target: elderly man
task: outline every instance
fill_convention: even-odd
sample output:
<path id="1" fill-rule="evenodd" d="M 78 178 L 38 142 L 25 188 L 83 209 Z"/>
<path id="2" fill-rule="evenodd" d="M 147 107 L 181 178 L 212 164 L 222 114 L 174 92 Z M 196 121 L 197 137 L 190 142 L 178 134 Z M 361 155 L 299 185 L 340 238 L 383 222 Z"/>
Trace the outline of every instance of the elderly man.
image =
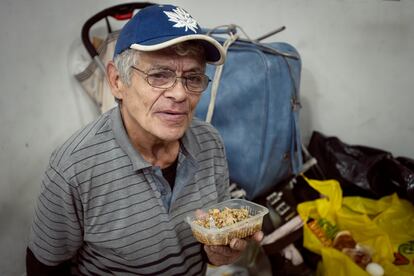
<path id="1" fill-rule="evenodd" d="M 233 239 L 229 246 L 204 246 L 196 241 L 184 219 L 188 213 L 228 198 L 228 170 L 222 141 L 218 133 L 211 125 L 193 118 L 193 114 L 201 93 L 208 87 L 209 79 L 204 73 L 206 63 L 223 64 L 225 55 L 220 44 L 212 38 L 202 34 L 198 24 L 184 9 L 170 5 L 154 5 L 140 11 L 125 25 L 121 32 L 115 48 L 114 60 L 107 65 L 108 82 L 119 105 L 76 133 L 53 153 L 46 171 L 35 215 L 26 259 L 28 275 L 199 275 L 205 272 L 207 261 L 215 265 L 229 264 L 235 261 L 246 247 L 246 240 Z M 262 232 L 254 234 L 255 240 L 261 240 Z"/>

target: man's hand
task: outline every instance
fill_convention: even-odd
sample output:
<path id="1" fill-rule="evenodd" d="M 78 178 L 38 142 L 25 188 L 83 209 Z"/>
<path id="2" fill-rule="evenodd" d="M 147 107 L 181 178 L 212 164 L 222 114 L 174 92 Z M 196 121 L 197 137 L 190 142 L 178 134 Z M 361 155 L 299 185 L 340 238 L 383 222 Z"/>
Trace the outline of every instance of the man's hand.
<path id="1" fill-rule="evenodd" d="M 236 238 L 231 240 L 229 246 L 209 245 L 204 245 L 204 249 L 211 264 L 218 266 L 223 265 L 234 263 L 240 256 L 246 248 L 248 242 L 245 240 Z M 264 235 L 262 231 L 258 231 L 250 238 L 258 243 L 262 240 Z"/>

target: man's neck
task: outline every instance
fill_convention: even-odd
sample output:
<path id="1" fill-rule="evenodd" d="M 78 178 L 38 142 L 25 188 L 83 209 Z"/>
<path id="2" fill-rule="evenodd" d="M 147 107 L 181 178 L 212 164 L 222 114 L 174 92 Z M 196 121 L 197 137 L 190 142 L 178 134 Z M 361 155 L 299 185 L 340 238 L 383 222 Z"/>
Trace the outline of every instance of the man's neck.
<path id="1" fill-rule="evenodd" d="M 173 164 L 178 157 L 180 146 L 179 140 L 170 141 L 166 141 L 159 138 L 151 134 L 141 127 L 132 119 L 126 113 L 121 107 L 121 115 L 125 130 L 132 145 L 141 155 L 145 160 L 154 166 L 158 166 L 162 169 L 168 167 Z"/>
<path id="2" fill-rule="evenodd" d="M 133 129 L 124 122 L 124 125 L 129 139 L 134 148 L 138 151 L 145 160 L 154 166 L 158 166 L 163 169 L 171 165 L 177 159 L 179 151 L 180 146 L 180 142 L 178 140 L 174 141 L 165 141 L 157 138 L 144 132 L 139 130 Z"/>
<path id="3" fill-rule="evenodd" d="M 175 142 L 149 144 L 143 147 L 141 143 L 136 143 L 132 142 L 134 147 L 142 156 L 145 160 L 155 166 L 159 166 L 162 169 L 167 167 L 174 163 L 178 156 L 180 144 L 179 141 L 173 141 Z M 138 140 L 130 140 L 133 141 L 140 141 Z"/>

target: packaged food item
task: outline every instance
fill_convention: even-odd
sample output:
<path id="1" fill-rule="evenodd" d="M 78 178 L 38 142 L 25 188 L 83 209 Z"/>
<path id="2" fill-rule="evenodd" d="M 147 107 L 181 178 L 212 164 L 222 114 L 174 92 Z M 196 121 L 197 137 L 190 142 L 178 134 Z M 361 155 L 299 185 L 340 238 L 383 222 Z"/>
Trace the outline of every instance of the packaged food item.
<path id="1" fill-rule="evenodd" d="M 357 244 L 356 247 L 352 248 L 343 248 L 342 251 L 344 253 L 348 256 L 358 265 L 362 268 L 365 269 L 368 264 L 372 262 L 371 256 L 371 252 L 366 248 Z"/>
<path id="2" fill-rule="evenodd" d="M 252 235 L 256 232 L 260 231 L 262 227 L 263 218 L 268 212 L 267 208 L 249 201 L 241 199 L 232 199 L 214 205 L 194 213 L 186 218 L 187 223 L 190 225 L 194 236 L 199 242 L 209 245 L 228 245 L 233 238 L 244 238 Z"/>
<path id="3" fill-rule="evenodd" d="M 334 225 L 333 225 L 328 221 L 322 218 L 316 219 L 310 218 L 307 222 L 308 228 L 312 231 L 314 235 L 316 235 L 323 245 L 328 247 L 332 246 L 332 243 L 333 239 L 338 231 L 338 228 Z"/>
<path id="4" fill-rule="evenodd" d="M 336 225 L 331 224 L 330 222 L 321 218 L 315 219 L 312 218 L 307 221 L 307 225 L 313 233 L 320 241 L 324 246 L 328 247 L 332 247 L 337 250 L 342 252 L 354 261 L 359 266 L 364 269 L 372 262 L 372 250 L 365 246 L 357 243 L 354 239 L 350 231 L 346 230 L 339 231 Z"/>
<path id="5" fill-rule="evenodd" d="M 335 236 L 332 246 L 336 249 L 342 252 L 352 259 L 357 265 L 364 269 L 366 269 L 369 264 L 372 263 L 372 257 L 373 253 L 372 249 L 366 246 L 357 243 L 354 239 L 350 231 L 344 230 L 338 232 Z M 374 268 L 375 271 L 375 265 Z"/>
<path id="6" fill-rule="evenodd" d="M 377 263 L 371 262 L 366 267 L 366 271 L 372 276 L 383 276 L 384 274 L 384 270 L 382 266 Z"/>
<path id="7" fill-rule="evenodd" d="M 341 251 L 345 248 L 355 248 L 356 244 L 357 244 L 355 240 L 353 238 L 350 232 L 346 230 L 342 230 L 344 231 L 339 231 L 336 235 L 333 241 L 333 247 L 338 250 Z"/>

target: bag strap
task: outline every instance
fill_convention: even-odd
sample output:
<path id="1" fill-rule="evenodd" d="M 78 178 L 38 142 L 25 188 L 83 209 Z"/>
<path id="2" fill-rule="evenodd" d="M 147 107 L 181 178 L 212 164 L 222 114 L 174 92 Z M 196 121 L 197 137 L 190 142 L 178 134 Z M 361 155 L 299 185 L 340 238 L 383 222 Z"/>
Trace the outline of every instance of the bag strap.
<path id="1" fill-rule="evenodd" d="M 216 67 L 216 68 L 214 77 L 212 82 L 212 86 L 210 100 L 206 117 L 205 121 L 209 123 L 211 123 L 212 117 L 213 117 L 216 99 L 217 94 L 220 81 L 224 64 L 222 64 Z M 232 32 L 229 33 L 230 36 L 224 43 L 223 47 L 225 52 L 226 55 L 228 50 L 231 44 L 232 44 L 238 39 L 238 35 Z"/>

